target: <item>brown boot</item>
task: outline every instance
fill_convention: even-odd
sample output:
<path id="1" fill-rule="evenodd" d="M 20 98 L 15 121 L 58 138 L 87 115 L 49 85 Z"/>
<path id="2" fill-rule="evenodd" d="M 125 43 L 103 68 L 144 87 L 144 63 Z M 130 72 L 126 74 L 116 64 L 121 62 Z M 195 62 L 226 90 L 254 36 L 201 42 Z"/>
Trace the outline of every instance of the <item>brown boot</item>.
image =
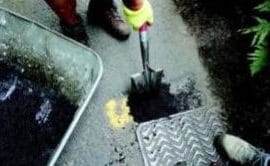
<path id="1" fill-rule="evenodd" d="M 60 21 L 60 25 L 62 30 L 62 33 L 66 36 L 71 38 L 87 46 L 89 46 L 89 38 L 87 34 L 81 18 L 78 14 L 78 16 L 79 22 L 75 24 L 70 25 Z"/>
<path id="2" fill-rule="evenodd" d="M 99 25 L 111 34 L 111 35 L 120 40 L 126 40 L 129 36 L 131 31 L 130 28 L 120 15 L 118 11 L 117 10 L 116 6 L 113 2 L 113 0 L 92 0 L 89 4 L 87 15 L 87 19 L 89 24 L 93 23 Z"/>

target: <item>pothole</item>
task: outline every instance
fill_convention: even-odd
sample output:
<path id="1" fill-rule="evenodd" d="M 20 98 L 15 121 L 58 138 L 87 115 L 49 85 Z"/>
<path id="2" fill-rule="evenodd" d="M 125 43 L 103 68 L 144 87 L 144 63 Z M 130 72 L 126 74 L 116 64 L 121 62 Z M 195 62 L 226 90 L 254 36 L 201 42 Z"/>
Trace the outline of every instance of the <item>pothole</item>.
<path id="1" fill-rule="evenodd" d="M 127 103 L 130 108 L 130 113 L 133 117 L 135 122 L 144 122 L 164 117 L 168 117 L 170 115 L 181 112 L 200 107 L 202 104 L 202 95 L 200 91 L 195 88 L 195 79 L 191 77 L 185 77 L 175 84 L 177 85 L 172 85 L 168 83 L 162 83 L 160 89 L 146 94 L 129 93 L 128 98 L 128 103 Z"/>

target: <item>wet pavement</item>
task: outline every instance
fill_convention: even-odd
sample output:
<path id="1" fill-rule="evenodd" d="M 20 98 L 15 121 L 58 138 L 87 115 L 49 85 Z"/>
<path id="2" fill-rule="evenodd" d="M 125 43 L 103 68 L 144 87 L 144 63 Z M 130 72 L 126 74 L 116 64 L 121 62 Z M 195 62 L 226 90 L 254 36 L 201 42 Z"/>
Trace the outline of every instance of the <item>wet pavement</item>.
<path id="1" fill-rule="evenodd" d="M 128 41 L 120 42 L 114 39 L 103 30 L 95 26 L 87 26 L 87 30 L 90 37 L 91 46 L 102 58 L 104 65 L 104 74 L 100 84 L 87 110 L 83 115 L 68 143 L 56 164 L 69 166 L 76 165 L 92 165 L 96 166 L 111 165 L 143 165 L 143 161 L 139 145 L 136 139 L 136 129 L 138 125 L 129 114 L 129 109 L 126 105 L 126 99 L 125 92 L 129 84 L 130 75 L 135 73 L 141 71 L 140 49 L 139 48 L 138 34 L 134 31 Z M 182 78 L 191 75 L 195 77 L 196 81 L 196 88 L 202 92 L 202 105 L 210 105 L 216 103 L 207 90 L 207 75 L 198 57 L 198 52 L 194 38 L 188 34 L 186 27 L 177 11 L 173 1 L 155 0 L 151 0 L 154 9 L 156 21 L 150 32 L 151 39 L 150 44 L 150 60 L 153 68 L 163 68 L 165 72 L 165 77 L 166 81 L 171 83 L 172 92 L 177 87 Z M 6 7 L 45 25 L 56 31 L 60 30 L 57 18 L 43 1 L 29 0 L 0 0 L 0 6 Z M 78 11 L 85 19 L 88 2 L 88 0 L 78 0 Z"/>

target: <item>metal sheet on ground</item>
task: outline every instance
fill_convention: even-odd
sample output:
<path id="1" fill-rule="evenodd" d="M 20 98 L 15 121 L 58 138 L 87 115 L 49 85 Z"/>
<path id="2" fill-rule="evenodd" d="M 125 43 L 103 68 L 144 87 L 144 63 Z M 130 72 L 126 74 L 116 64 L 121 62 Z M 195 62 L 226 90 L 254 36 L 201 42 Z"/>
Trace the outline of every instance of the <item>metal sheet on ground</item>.
<path id="1" fill-rule="evenodd" d="M 160 165 L 165 166 L 173 166 L 185 161 L 187 165 L 198 166 L 209 166 L 212 162 L 216 162 L 219 158 L 219 157 L 213 144 L 213 140 L 215 136 L 224 131 L 224 125 L 219 115 L 220 109 L 216 107 L 210 108 L 206 107 L 201 108 L 173 115 L 168 118 L 164 118 L 144 123 L 139 126 L 137 130 L 137 135 L 142 153 L 145 165 L 150 166 Z"/>

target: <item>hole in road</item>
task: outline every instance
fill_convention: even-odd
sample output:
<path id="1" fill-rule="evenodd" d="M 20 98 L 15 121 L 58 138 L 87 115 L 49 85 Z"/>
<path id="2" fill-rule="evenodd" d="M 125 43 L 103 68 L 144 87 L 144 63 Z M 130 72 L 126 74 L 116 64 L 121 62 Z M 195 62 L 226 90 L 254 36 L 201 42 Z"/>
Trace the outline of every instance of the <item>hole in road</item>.
<path id="1" fill-rule="evenodd" d="M 194 79 L 188 77 L 183 79 L 173 88 L 172 88 L 170 84 L 166 83 L 162 83 L 159 90 L 150 93 L 144 94 L 140 94 L 132 92 L 128 92 L 128 103 L 127 103 L 130 108 L 130 113 L 133 117 L 135 122 L 143 122 L 169 116 L 170 115 L 192 109 L 197 108 L 202 104 L 201 94 L 195 87 L 195 83 Z"/>

